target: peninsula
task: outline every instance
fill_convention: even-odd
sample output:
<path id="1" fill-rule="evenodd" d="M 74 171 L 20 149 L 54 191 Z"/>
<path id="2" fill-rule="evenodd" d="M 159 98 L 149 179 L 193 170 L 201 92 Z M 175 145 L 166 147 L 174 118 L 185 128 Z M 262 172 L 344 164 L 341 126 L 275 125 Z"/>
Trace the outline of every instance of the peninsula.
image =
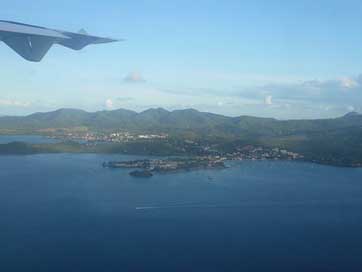
<path id="1" fill-rule="evenodd" d="M 131 176 L 140 177 L 151 177 L 155 173 L 161 174 L 164 173 L 172 173 L 184 171 L 188 171 L 204 169 L 222 169 L 226 168 L 224 161 L 226 160 L 226 158 L 216 157 L 198 157 L 182 158 L 176 157 L 178 158 L 156 159 L 150 160 L 148 159 L 144 160 L 124 161 L 120 161 L 104 162 L 103 167 L 113 168 L 138 169 L 129 173 Z"/>

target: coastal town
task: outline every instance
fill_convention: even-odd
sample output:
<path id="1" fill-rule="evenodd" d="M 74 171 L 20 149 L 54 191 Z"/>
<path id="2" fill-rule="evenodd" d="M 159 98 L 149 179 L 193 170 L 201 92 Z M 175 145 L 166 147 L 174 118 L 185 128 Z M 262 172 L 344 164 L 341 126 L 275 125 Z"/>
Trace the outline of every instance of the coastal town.
<path id="1" fill-rule="evenodd" d="M 215 157 L 223 157 L 228 160 L 252 160 L 275 159 L 293 160 L 302 159 L 302 155 L 295 152 L 292 152 L 282 148 L 269 148 L 261 146 L 247 145 L 241 146 L 237 146 L 231 151 L 226 151 L 216 148 L 209 143 L 187 139 L 178 142 L 178 144 L 183 151 L 187 152 L 189 149 L 196 150 L 198 154 L 203 156 L 212 155 Z M 71 141 L 89 144 L 116 143 L 120 143 L 139 142 L 140 145 L 144 141 L 162 141 L 166 142 L 172 139 L 168 134 L 162 133 L 157 134 L 147 133 L 141 133 L 139 134 L 126 131 L 119 131 L 110 133 L 78 132 L 66 133 L 52 137 L 65 141 Z"/>
<path id="2" fill-rule="evenodd" d="M 262 147 L 258 146 L 258 147 L 252 145 L 249 145 L 236 149 L 236 151 L 224 154 L 225 158 L 228 160 L 300 160 L 304 158 L 304 156 L 298 153 L 289 151 L 285 149 L 279 148 L 270 148 Z"/>
<path id="3" fill-rule="evenodd" d="M 140 140 L 167 140 L 169 136 L 168 134 L 162 134 L 164 133 L 159 134 L 141 133 L 133 133 L 126 131 L 120 131 L 108 133 L 100 132 L 84 132 L 80 131 L 80 132 L 73 131 L 71 132 L 64 132 L 51 136 L 54 138 L 59 139 L 63 141 L 72 141 L 86 143 L 119 143 L 130 142 Z"/>
<path id="4" fill-rule="evenodd" d="M 173 173 L 183 171 L 188 171 L 206 169 L 222 169 L 226 168 L 225 162 L 232 160 L 296 160 L 304 158 L 299 154 L 282 149 L 276 148 L 268 150 L 261 147 L 246 146 L 241 150 L 235 152 L 222 155 L 194 156 L 196 157 L 181 157 L 161 159 L 150 159 L 126 161 L 118 161 L 104 162 L 102 167 L 112 168 L 135 169 L 134 171 L 130 172 L 130 175 L 136 177 L 152 177 L 154 173 Z"/>
<path id="5" fill-rule="evenodd" d="M 301 160 L 304 158 L 301 154 L 277 147 L 273 148 L 263 146 L 247 145 L 234 146 L 228 150 L 220 146 L 202 140 L 188 139 L 187 138 L 176 140 L 167 134 L 161 133 L 156 134 L 148 133 L 137 134 L 126 131 L 120 131 L 108 133 L 77 132 L 65 133 L 55 137 L 67 141 L 73 141 L 81 143 L 84 145 L 95 146 L 101 146 L 104 144 L 132 144 L 137 146 L 142 149 L 143 145 L 145 149 L 148 142 L 166 144 L 172 147 L 174 151 L 179 152 L 181 156 L 162 159 L 107 162 L 102 163 L 104 167 L 113 168 L 118 168 L 133 169 L 130 175 L 138 177 L 150 177 L 157 173 L 169 173 L 205 169 L 224 169 L 226 161 L 261 160 Z"/>
<path id="6" fill-rule="evenodd" d="M 149 177 L 153 176 L 153 173 L 173 173 L 181 171 L 188 171 L 206 169 L 222 169 L 226 168 L 225 163 L 226 158 L 214 157 L 194 157 L 190 158 L 174 158 L 146 160 L 123 161 L 115 162 L 104 162 L 102 167 L 114 168 L 137 169 L 129 173 L 131 176 L 140 177 Z"/>

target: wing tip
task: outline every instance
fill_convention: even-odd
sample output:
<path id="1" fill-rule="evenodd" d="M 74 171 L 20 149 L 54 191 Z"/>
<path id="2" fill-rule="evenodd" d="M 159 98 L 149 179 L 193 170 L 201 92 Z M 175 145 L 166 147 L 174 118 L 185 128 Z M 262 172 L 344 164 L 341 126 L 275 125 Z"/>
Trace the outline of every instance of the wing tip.
<path id="1" fill-rule="evenodd" d="M 121 39 L 109 38 L 98 38 L 100 39 L 96 42 L 99 43 L 108 43 L 119 42 L 123 42 L 127 40 L 122 38 Z"/>

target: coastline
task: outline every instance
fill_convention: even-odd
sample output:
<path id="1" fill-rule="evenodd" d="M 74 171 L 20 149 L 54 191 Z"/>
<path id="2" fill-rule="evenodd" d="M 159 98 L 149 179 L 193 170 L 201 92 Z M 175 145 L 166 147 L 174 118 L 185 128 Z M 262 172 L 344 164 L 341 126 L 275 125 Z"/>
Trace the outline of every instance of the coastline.
<path id="1" fill-rule="evenodd" d="M 12 142 L 5 144 L 0 144 L 0 156 L 23 155 L 50 154 L 62 154 L 66 153 L 73 154 L 103 154 L 126 155 L 149 156 L 154 156 L 159 158 L 166 157 L 196 157 L 200 155 L 191 153 L 181 152 L 175 147 L 168 147 L 168 149 L 162 149 L 162 147 L 153 147 L 151 142 L 151 144 L 144 145 L 144 143 L 136 144 L 129 146 L 109 143 L 96 145 L 88 144 L 82 144 L 74 142 L 46 143 L 36 144 L 20 142 Z M 225 156 L 224 161 L 242 161 L 251 160 L 259 161 L 263 160 L 278 161 L 300 161 L 337 167 L 352 168 L 362 168 L 362 162 L 354 160 L 350 160 L 345 158 L 342 160 L 336 157 L 332 157 L 331 159 L 320 158 L 318 159 L 316 154 L 312 157 L 306 156 L 301 156 L 294 159 L 292 158 L 279 158 L 275 157 L 267 158 L 261 157 L 257 159 L 251 159 L 247 156 L 245 157 L 240 156 L 232 157 L 222 154 L 214 156 Z M 206 156 L 212 157 L 215 155 L 202 155 L 200 156 L 208 157 Z M 151 147 L 149 150 L 141 147 Z"/>

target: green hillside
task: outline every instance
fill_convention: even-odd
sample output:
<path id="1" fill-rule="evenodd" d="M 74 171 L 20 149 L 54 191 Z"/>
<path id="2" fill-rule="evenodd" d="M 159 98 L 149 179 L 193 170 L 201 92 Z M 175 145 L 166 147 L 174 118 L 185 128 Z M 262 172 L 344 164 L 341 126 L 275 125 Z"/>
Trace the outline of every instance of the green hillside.
<path id="1" fill-rule="evenodd" d="M 23 146 L 19 143 L 9 146 L 1 146 L 0 153 L 12 153 L 12 149 L 20 153 L 38 153 L 44 150 L 55 152 L 80 152 L 135 153 L 140 154 L 144 151 L 149 154 L 178 154 L 184 152 L 193 152 L 191 146 L 186 150 L 182 141 L 193 139 L 201 146 L 209 146 L 221 152 L 227 152 L 235 150 L 249 144 L 262 146 L 270 148 L 278 147 L 302 154 L 309 160 L 333 164 L 362 164 L 362 115 L 357 113 L 350 113 L 340 118 L 313 120 L 289 120 L 283 121 L 270 118 L 261 118 L 248 116 L 230 117 L 209 113 L 200 112 L 193 109 L 170 111 L 160 108 L 149 110 L 139 113 L 123 109 L 91 113 L 80 110 L 64 109 L 46 113 L 38 113 L 23 117 L 0 117 L 0 134 L 15 133 L 21 134 L 26 133 L 51 133 L 56 129 L 82 129 L 86 131 L 101 132 L 125 131 L 143 133 L 168 133 L 171 139 L 166 143 L 152 142 L 127 144 L 110 146 L 94 149 L 68 145 L 36 146 Z"/>

